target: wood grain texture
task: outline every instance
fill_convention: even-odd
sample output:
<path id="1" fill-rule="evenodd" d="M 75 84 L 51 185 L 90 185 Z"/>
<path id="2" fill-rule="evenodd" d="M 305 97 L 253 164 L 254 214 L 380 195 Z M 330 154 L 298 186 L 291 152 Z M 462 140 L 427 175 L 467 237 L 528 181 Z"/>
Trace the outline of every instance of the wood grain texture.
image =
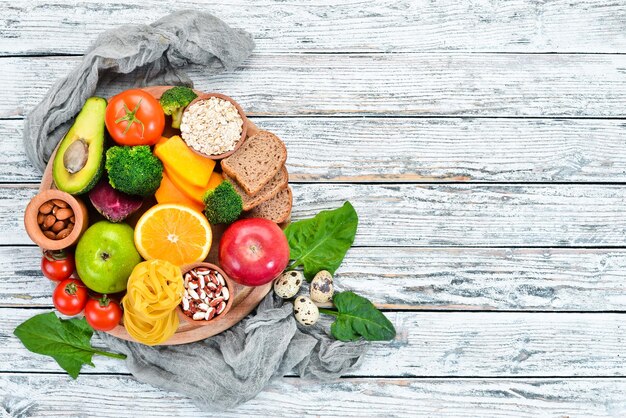
<path id="1" fill-rule="evenodd" d="M 600 376 L 623 377 L 626 373 L 626 365 L 622 360 L 626 332 L 623 314 L 609 313 L 545 313 L 439 312 L 385 312 L 398 331 L 396 339 L 387 343 L 372 343 L 360 368 L 349 376 L 410 377 L 500 377 L 507 376 L 530 377 L 569 376 L 589 377 Z M 50 358 L 28 352 L 12 333 L 17 325 L 33 315 L 50 310 L 32 309 L 11 309 L 1 308 L 0 313 L 4 319 L 0 325 L 0 372 L 62 372 L 58 365 Z M 123 362 L 105 357 L 94 357 L 95 368 L 85 366 L 83 373 L 127 373 Z M 102 342 L 94 337 L 94 346 L 103 347 Z M 328 327 L 330 319 L 325 315 L 322 324 Z"/>
<path id="2" fill-rule="evenodd" d="M 421 247 L 462 246 L 492 247 L 499 246 L 526 247 L 530 246 L 585 247 L 610 246 L 624 246 L 626 242 L 626 213 L 623 209 L 626 202 L 626 189 L 617 185 L 564 185 L 557 187 L 538 185 L 476 185 L 472 184 L 410 185 L 293 184 L 294 201 L 293 220 L 312 217 L 321 210 L 339 207 L 347 200 L 351 201 L 359 215 L 360 221 L 355 242 L 355 246 L 417 246 Z M 31 244 L 23 228 L 23 211 L 28 201 L 36 192 L 35 185 L 0 186 L 0 229 L 4 231 L 0 239 L 0 244 Z"/>
<path id="3" fill-rule="evenodd" d="M 235 409 L 218 415 L 225 417 L 309 416 L 326 417 L 361 417 L 365 416 L 404 417 L 425 417 L 440 416 L 466 418 L 481 416 L 509 418 L 534 418 L 538 416 L 567 417 L 613 417 L 626 415 L 626 403 L 623 396 L 626 386 L 626 379 L 458 379 L 453 381 L 448 379 L 344 379 L 323 383 L 298 379 L 284 378 L 275 380 L 254 399 Z M 0 378 L 0 397 L 4 397 L 2 408 L 8 416 L 19 417 L 33 416 L 48 417 L 91 416 L 96 405 L 98 417 L 122 418 L 143 415 L 154 417 L 203 417 L 215 416 L 214 411 L 198 409 L 189 399 L 175 393 L 159 390 L 126 376 L 81 376 L 76 382 L 65 376 L 4 374 Z"/>
<path id="4" fill-rule="evenodd" d="M 626 367 L 623 362 L 626 250 L 626 238 L 625 191 L 624 186 L 626 170 L 624 110 L 626 102 L 626 5 L 620 2 L 514 0 L 509 2 L 399 1 L 262 1 L 253 7 L 243 0 L 187 1 L 169 4 L 155 1 L 27 0 L 0 5 L 0 78 L 4 99 L 0 103 L 0 182 L 17 183 L 0 187 L 0 334 L 0 416 L 103 416 L 107 417 L 215 415 L 194 406 L 187 398 L 136 382 L 120 361 L 99 357 L 78 381 L 71 381 L 51 359 L 28 352 L 12 334 L 14 327 L 30 316 L 50 310 L 50 286 L 39 273 L 39 255 L 23 232 L 21 214 L 39 179 L 21 151 L 21 118 L 40 100 L 53 82 L 73 68 L 81 57 L 28 57 L 32 55 L 81 54 L 100 32 L 125 22 L 148 23 L 180 7 L 212 11 L 234 26 L 250 29 L 258 45 L 254 55 L 237 71 L 208 79 L 201 68 L 188 69 L 198 89 L 228 93 L 241 103 L 259 125 L 284 137 L 290 150 L 289 169 L 294 184 L 295 220 L 352 200 L 362 221 L 355 244 L 337 275 L 337 288 L 356 290 L 386 309 L 399 334 L 393 342 L 373 344 L 358 372 L 337 381 L 322 383 L 289 377 L 278 379 L 254 400 L 224 416 L 499 416 L 503 417 L 568 416 L 626 416 Z M 508 183 L 414 185 L 405 183 L 464 181 Z M 121 89 L 115 82 L 98 93 L 106 97 Z M 530 184 L 526 182 L 592 182 L 596 184 Z M 596 248 L 497 248 L 493 247 L 572 247 Z"/>
<path id="5" fill-rule="evenodd" d="M 309 54 L 293 55 L 255 54 L 237 71 L 207 78 L 202 67 L 188 68 L 197 89 L 227 94 L 239 102 L 250 115 L 316 115 L 489 116 L 544 117 L 622 117 L 626 103 L 626 55 L 506 54 L 465 53 L 461 54 L 426 53 L 377 55 L 363 54 Z M 79 57 L 11 57 L 0 59 L 0 85 L 5 86 L 4 99 L 0 104 L 0 118 L 18 118 L 39 101 L 56 79 L 67 74 L 79 62 Z M 108 97 L 124 88 L 120 83 L 112 83 L 98 93 L 104 97 Z"/>
<path id="6" fill-rule="evenodd" d="M 383 247 L 357 248 L 350 249 L 335 277 L 335 285 L 338 290 L 351 290 L 368 298 L 381 308 L 388 309 L 420 310 L 429 309 L 506 310 L 587 311 L 626 310 L 626 283 L 623 278 L 626 267 L 626 250 L 589 249 L 546 249 L 396 248 L 391 251 Z M 51 289 L 39 271 L 41 253 L 37 247 L 0 247 L 0 307 L 51 307 Z"/>
<path id="7" fill-rule="evenodd" d="M 568 52 L 624 52 L 626 45 L 623 22 L 626 17 L 626 7 L 620 2 L 559 1 L 541 2 L 518 0 L 505 2 L 411 1 L 267 1 L 254 2 L 254 7 L 244 0 L 193 1 L 165 2 L 154 0 L 105 1 L 91 0 L 78 2 L 53 0 L 41 1 L 23 0 L 17 3 L 3 3 L 0 7 L 0 54 L 20 54 L 82 53 L 101 31 L 113 28 L 124 23 L 150 23 L 172 11 L 187 8 L 212 12 L 234 27 L 245 27 L 254 37 L 259 51 L 304 52 L 318 51 L 331 52 L 410 52 L 436 50 L 506 51 L 541 52 L 551 51 Z"/>
<path id="8" fill-rule="evenodd" d="M 624 122 L 619 120 L 594 120 L 434 118 L 275 118 L 257 117 L 252 120 L 262 128 L 274 132 L 285 141 L 289 152 L 287 165 L 291 182 L 431 182 L 435 181 L 512 182 L 626 182 L 626 149 L 623 145 L 626 129 Z M 38 182 L 41 177 L 26 158 L 22 144 L 23 120 L 0 120 L 0 155 L 0 182 Z"/>

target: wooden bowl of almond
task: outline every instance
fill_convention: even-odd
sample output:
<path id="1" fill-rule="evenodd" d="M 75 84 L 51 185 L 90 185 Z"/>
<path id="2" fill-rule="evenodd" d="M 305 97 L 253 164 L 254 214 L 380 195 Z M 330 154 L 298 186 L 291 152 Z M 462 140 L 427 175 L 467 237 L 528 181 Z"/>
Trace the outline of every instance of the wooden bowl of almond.
<path id="1" fill-rule="evenodd" d="M 80 236 L 88 226 L 87 209 L 83 202 L 67 193 L 56 189 L 48 189 L 35 196 L 27 206 L 24 217 L 24 222 L 27 234 L 41 248 L 47 250 L 60 250 L 75 244 Z"/>

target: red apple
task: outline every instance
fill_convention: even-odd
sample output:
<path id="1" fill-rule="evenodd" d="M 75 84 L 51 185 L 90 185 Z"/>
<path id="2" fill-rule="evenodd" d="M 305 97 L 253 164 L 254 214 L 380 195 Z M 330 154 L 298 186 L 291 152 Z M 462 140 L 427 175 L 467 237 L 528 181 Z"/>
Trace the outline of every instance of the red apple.
<path id="1" fill-rule="evenodd" d="M 278 225 L 268 220 L 259 218 L 251 218 L 235 221 L 224 233 L 219 244 L 219 263 L 226 274 L 235 281 L 246 286 L 258 286 L 268 283 L 278 276 L 286 267 L 289 261 L 289 246 L 285 235 Z"/>

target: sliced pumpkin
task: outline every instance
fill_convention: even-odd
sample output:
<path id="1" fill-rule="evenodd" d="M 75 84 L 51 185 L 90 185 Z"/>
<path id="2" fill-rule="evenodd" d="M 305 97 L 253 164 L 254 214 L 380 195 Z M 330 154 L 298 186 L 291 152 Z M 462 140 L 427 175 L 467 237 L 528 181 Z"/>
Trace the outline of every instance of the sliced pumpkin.
<path id="1" fill-rule="evenodd" d="M 224 180 L 223 175 L 217 172 L 213 172 L 206 187 L 207 191 L 215 188 Z"/>
<path id="2" fill-rule="evenodd" d="M 158 203 L 162 204 L 167 203 L 175 203 L 184 205 L 202 213 L 204 209 L 204 204 L 200 202 L 200 203 L 190 198 L 178 189 L 167 175 L 166 173 L 163 173 L 163 177 L 159 189 L 155 192 L 155 197 Z"/>
<path id="3" fill-rule="evenodd" d="M 201 187 L 196 186 L 189 183 L 175 173 L 169 170 L 168 166 L 165 166 L 164 174 L 166 174 L 177 189 L 184 193 L 189 198 L 200 204 L 204 204 L 202 199 L 207 190 L 217 187 L 223 179 L 220 173 L 215 173 L 217 176 L 211 176 L 207 184 Z"/>
<path id="4" fill-rule="evenodd" d="M 208 183 L 216 164 L 215 160 L 204 157 L 191 150 L 179 136 L 174 136 L 166 140 L 161 140 L 154 146 L 154 153 L 163 163 L 165 167 L 182 179 L 193 186 L 204 187 Z"/>

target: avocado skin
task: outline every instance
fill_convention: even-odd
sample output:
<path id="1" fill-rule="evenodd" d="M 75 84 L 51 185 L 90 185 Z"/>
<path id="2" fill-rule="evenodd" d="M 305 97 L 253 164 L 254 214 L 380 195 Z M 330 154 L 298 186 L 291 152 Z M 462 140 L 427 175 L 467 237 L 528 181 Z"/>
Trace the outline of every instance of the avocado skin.
<path id="1" fill-rule="evenodd" d="M 61 141 L 57 150 L 53 163 L 52 173 L 55 184 L 58 189 L 74 195 L 86 193 L 96 185 L 102 176 L 105 162 L 104 152 L 105 140 L 105 118 L 107 102 L 104 98 L 96 97 L 90 97 L 85 103 L 68 132 Z M 63 163 L 63 153 L 75 140 L 83 139 L 89 145 L 87 162 L 81 170 L 73 174 L 67 172 Z"/>

